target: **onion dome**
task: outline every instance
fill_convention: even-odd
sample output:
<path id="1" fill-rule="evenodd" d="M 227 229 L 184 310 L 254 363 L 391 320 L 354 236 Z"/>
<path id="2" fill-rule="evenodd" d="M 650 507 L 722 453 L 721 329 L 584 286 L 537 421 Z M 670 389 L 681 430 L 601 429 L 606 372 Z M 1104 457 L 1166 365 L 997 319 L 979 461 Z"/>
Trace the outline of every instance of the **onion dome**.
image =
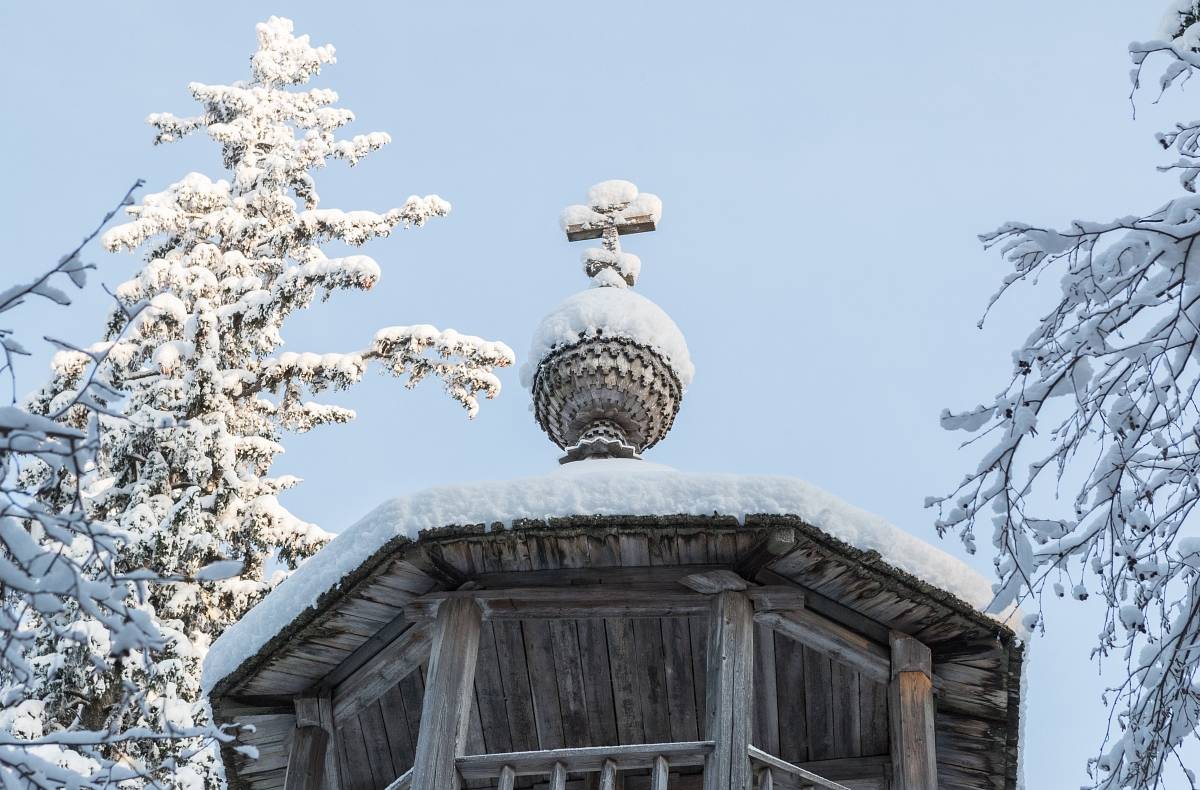
<path id="1" fill-rule="evenodd" d="M 631 182 L 615 180 L 594 185 L 588 192 L 588 205 L 572 205 L 562 212 L 560 223 L 570 241 L 600 239 L 603 246 L 585 249 L 581 257 L 585 274 L 591 279 L 591 288 L 567 298 L 540 322 L 522 372 L 522 383 L 531 389 L 536 420 L 554 443 L 565 451 L 560 463 L 595 457 L 635 458 L 662 439 L 670 429 L 694 370 L 683 334 L 669 316 L 653 302 L 631 290 L 640 275 L 641 259 L 620 249 L 620 236 L 655 230 L 661 215 L 661 202 L 656 196 L 642 193 Z"/>

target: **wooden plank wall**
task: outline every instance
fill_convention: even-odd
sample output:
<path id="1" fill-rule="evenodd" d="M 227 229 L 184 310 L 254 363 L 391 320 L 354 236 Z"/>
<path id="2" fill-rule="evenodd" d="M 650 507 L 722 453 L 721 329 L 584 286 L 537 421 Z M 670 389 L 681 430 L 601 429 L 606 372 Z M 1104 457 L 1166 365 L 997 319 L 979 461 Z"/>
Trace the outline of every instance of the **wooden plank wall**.
<path id="1" fill-rule="evenodd" d="M 701 739 L 704 682 L 702 669 L 708 631 L 701 618 L 622 619 L 537 621 L 499 621 L 483 624 L 476 675 L 474 712 L 467 753 L 480 753 Z M 851 669 L 778 634 L 756 633 L 756 703 L 753 741 L 788 761 L 803 762 L 888 754 L 887 687 L 862 678 Z M 343 726 L 337 744 L 349 790 L 379 789 L 410 766 L 418 732 L 422 686 L 421 673 L 415 673 Z M 491 787 L 485 781 L 472 786 Z"/>

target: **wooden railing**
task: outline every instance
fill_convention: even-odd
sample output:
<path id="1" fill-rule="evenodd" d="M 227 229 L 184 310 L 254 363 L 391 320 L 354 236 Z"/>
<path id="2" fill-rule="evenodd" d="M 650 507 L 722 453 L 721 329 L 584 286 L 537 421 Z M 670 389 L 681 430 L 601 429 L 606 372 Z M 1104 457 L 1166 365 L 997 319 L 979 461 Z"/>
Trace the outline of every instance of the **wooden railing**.
<path id="1" fill-rule="evenodd" d="M 564 790 L 568 774 L 599 773 L 599 790 L 614 790 L 618 771 L 651 769 L 650 790 L 667 790 L 670 768 L 703 766 L 714 745 L 712 741 L 687 742 L 575 748 L 462 756 L 456 759 L 458 770 L 463 780 L 495 779 L 499 790 L 512 790 L 517 776 L 549 776 L 549 790 Z M 757 790 L 783 790 L 819 788 L 823 790 L 849 790 L 844 786 L 751 746 L 747 756 L 755 768 Z M 412 782 L 411 769 L 387 786 L 386 790 L 410 790 Z"/>
<path id="2" fill-rule="evenodd" d="M 828 790 L 850 790 L 843 785 L 824 778 L 812 772 L 776 757 L 751 745 L 748 749 L 748 757 L 756 767 L 758 790 L 775 790 L 776 786 L 783 790 L 817 788 Z"/>

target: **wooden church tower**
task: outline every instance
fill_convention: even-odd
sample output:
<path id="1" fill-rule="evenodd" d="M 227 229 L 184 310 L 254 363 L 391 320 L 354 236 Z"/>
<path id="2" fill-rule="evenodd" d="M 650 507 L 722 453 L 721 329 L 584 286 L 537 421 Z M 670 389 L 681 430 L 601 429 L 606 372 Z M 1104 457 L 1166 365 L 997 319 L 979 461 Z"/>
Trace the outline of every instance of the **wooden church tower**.
<path id="1" fill-rule="evenodd" d="M 661 309 L 631 291 L 641 264 L 620 249 L 619 236 L 655 229 L 662 204 L 626 182 L 604 182 L 562 217 L 569 240 L 601 239 L 583 258 L 594 288 L 568 300 L 539 329 L 528 373 L 538 423 L 565 452 L 562 468 L 546 478 L 438 490 L 391 503 L 338 537 L 213 646 L 204 677 L 218 721 L 243 725 L 223 755 L 231 787 L 298 790 L 451 790 L 461 788 L 576 790 L 740 790 L 786 788 L 929 790 L 1016 790 L 1022 647 L 1010 628 L 963 600 L 965 588 L 941 589 L 945 575 L 921 570 L 951 561 L 936 550 L 795 480 L 676 473 L 638 459 L 669 430 L 692 372 L 683 337 Z"/>

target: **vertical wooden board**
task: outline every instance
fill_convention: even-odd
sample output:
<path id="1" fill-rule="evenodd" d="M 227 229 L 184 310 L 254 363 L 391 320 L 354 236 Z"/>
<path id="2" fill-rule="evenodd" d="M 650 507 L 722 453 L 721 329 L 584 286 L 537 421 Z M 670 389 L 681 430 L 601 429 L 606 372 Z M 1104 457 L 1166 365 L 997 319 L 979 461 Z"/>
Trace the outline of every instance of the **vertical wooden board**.
<path id="1" fill-rule="evenodd" d="M 688 618 L 688 623 L 691 640 L 691 650 L 692 672 L 695 699 L 697 722 L 697 728 L 700 739 L 706 739 L 704 719 L 707 683 L 706 675 L 707 669 L 707 645 L 709 625 L 708 617 L 696 616 Z"/>
<path id="2" fill-rule="evenodd" d="M 344 727 L 338 727 L 335 733 L 333 744 L 336 750 L 339 769 L 339 775 L 341 783 L 341 790 L 352 790 L 354 786 L 348 765 L 347 748 L 344 736 Z"/>
<path id="3" fill-rule="evenodd" d="M 779 738 L 777 674 L 775 656 L 774 632 L 767 626 L 759 624 L 755 626 L 754 720 L 753 743 L 761 749 L 773 755 L 779 755 Z"/>
<path id="4" fill-rule="evenodd" d="M 747 751 L 751 743 L 754 661 L 753 645 L 754 637 L 753 608 L 747 597 L 739 592 L 722 592 L 715 596 L 713 614 L 710 621 L 706 679 L 707 683 L 705 726 L 707 738 L 714 742 L 712 752 L 706 757 L 703 782 L 705 790 L 742 790 L 751 784 L 751 767 Z"/>
<path id="5" fill-rule="evenodd" d="M 481 628 L 479 652 L 476 671 L 476 701 L 482 726 L 485 751 L 489 753 L 509 752 L 513 750 L 509 732 L 507 705 L 502 676 L 498 662 L 495 637 L 492 623 L 484 622 Z"/>
<path id="6" fill-rule="evenodd" d="M 584 695 L 588 714 L 588 722 L 591 744 L 597 746 L 617 745 L 619 741 L 614 703 L 613 685 L 608 651 L 605 621 L 597 619 L 580 619 L 577 623 Z"/>
<path id="7" fill-rule="evenodd" d="M 370 765 L 367 746 L 364 740 L 358 716 L 349 716 L 339 724 L 339 737 L 345 749 L 346 761 L 344 767 L 343 780 L 347 780 L 348 790 L 372 790 L 376 788 Z"/>
<path id="8" fill-rule="evenodd" d="M 477 694 L 473 688 L 471 694 L 471 709 L 469 715 L 468 729 L 464 746 L 463 754 L 478 754 L 486 752 L 479 705 L 477 699 Z"/>
<path id="9" fill-rule="evenodd" d="M 636 618 L 632 621 L 638 667 L 638 683 L 642 704 L 642 716 L 645 741 L 651 743 L 668 742 L 672 740 L 668 705 L 667 686 L 664 663 L 664 652 L 661 626 L 659 618 Z"/>
<path id="10" fill-rule="evenodd" d="M 548 623 L 553 648 L 554 668 L 558 683 L 560 709 L 562 717 L 563 738 L 566 746 L 604 745 L 592 743 L 581 664 L 580 649 L 576 620 L 553 620 Z"/>
<path id="11" fill-rule="evenodd" d="M 548 621 L 544 620 L 521 621 L 535 719 L 540 749 L 555 749 L 564 747 L 562 720 L 559 705 L 559 688 Z"/>
<path id="12" fill-rule="evenodd" d="M 833 731 L 832 758 L 858 757 L 862 755 L 861 740 L 860 695 L 859 673 L 849 666 L 837 661 L 831 661 L 831 669 L 833 704 Z"/>
<path id="13" fill-rule="evenodd" d="M 888 689 L 885 684 L 874 682 L 860 675 L 860 726 L 862 755 L 867 756 L 881 755 L 889 753 L 888 740 L 889 734 Z"/>
<path id="14" fill-rule="evenodd" d="M 529 751 L 538 750 L 537 727 L 527 666 L 522 629 L 520 621 L 494 621 L 492 625 L 495 638 L 497 660 L 506 702 L 506 707 L 512 751 Z"/>
<path id="15" fill-rule="evenodd" d="M 620 561 L 623 566 L 650 566 L 649 540 L 645 533 L 634 533 L 622 532 L 618 539 Z"/>
<path id="16" fill-rule="evenodd" d="M 696 530 L 682 530 L 677 533 L 677 542 L 679 562 L 686 565 L 702 565 L 708 563 L 708 547 L 706 534 Z"/>
<path id="17" fill-rule="evenodd" d="M 735 564 L 738 557 L 736 532 L 728 529 L 723 529 L 710 532 L 710 554 L 714 564 Z"/>
<path id="18" fill-rule="evenodd" d="M 778 756 L 792 763 L 801 763 L 809 760 L 807 714 L 805 687 L 804 656 L 803 648 L 799 643 L 780 634 L 774 634 L 776 674 L 779 749 Z"/>
<path id="19" fill-rule="evenodd" d="M 399 773 L 392 761 L 391 748 L 387 735 L 382 711 L 379 702 L 377 701 L 369 705 L 358 714 L 358 719 L 366 746 L 368 759 L 375 786 L 384 787 L 397 777 Z"/>
<path id="20" fill-rule="evenodd" d="M 632 621 L 626 618 L 611 618 L 605 620 L 618 738 L 621 744 L 645 743 L 639 684 L 637 679 L 638 667 L 638 657 L 635 648 Z"/>
<path id="21" fill-rule="evenodd" d="M 700 740 L 693 675 L 690 625 L 687 617 L 662 618 L 661 623 L 667 698 L 669 714 L 671 742 Z"/>
<path id="22" fill-rule="evenodd" d="M 415 750 L 419 735 L 421 710 L 423 705 L 424 688 L 423 677 L 426 668 L 422 667 L 407 676 L 396 686 L 404 706 L 404 716 L 407 723 L 409 736 L 415 755 Z"/>
<path id="23" fill-rule="evenodd" d="M 398 685 L 385 692 L 379 701 L 392 758 L 392 763 L 397 775 L 401 774 L 412 766 L 415 746 L 411 736 L 403 698 Z"/>
<path id="24" fill-rule="evenodd" d="M 805 697 L 809 760 L 821 760 L 833 758 L 833 705 L 832 672 L 830 659 L 824 655 L 807 647 L 803 647 L 805 679 Z"/>
<path id="25" fill-rule="evenodd" d="M 656 530 L 649 535 L 649 550 L 650 564 L 654 566 L 674 566 L 679 564 L 677 538 L 677 530 Z"/>

